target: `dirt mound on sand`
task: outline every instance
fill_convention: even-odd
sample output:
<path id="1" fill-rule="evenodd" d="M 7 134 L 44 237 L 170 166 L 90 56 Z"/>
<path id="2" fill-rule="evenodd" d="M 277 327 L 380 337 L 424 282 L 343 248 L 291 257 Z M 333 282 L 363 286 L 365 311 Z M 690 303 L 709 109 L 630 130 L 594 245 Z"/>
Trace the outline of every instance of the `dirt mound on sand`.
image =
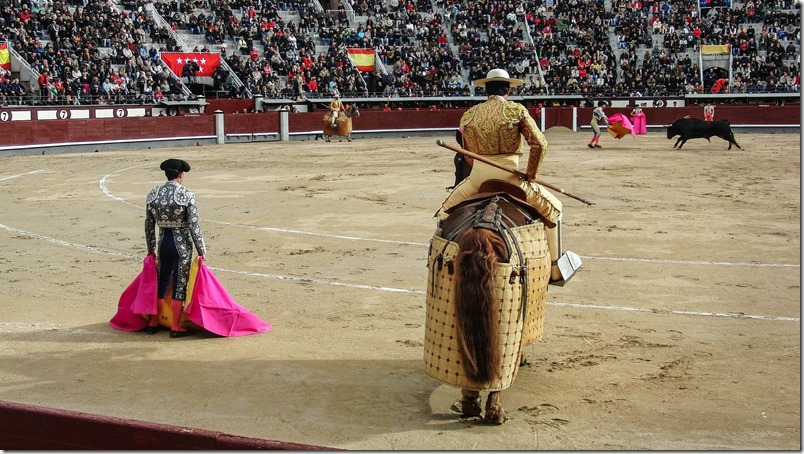
<path id="1" fill-rule="evenodd" d="M 578 134 L 576 132 L 569 128 L 562 126 L 554 126 L 545 130 L 544 132 L 547 137 L 552 136 L 556 136 L 561 135 L 561 136 Z"/>

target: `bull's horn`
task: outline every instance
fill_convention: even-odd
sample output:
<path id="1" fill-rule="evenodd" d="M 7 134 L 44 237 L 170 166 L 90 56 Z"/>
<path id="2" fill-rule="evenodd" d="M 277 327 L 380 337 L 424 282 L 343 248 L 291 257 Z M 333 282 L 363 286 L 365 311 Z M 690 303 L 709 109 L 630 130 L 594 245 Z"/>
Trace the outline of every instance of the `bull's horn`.
<path id="1" fill-rule="evenodd" d="M 664 125 L 664 127 L 668 128 L 672 126 L 673 125 L 667 124 L 669 125 Z"/>

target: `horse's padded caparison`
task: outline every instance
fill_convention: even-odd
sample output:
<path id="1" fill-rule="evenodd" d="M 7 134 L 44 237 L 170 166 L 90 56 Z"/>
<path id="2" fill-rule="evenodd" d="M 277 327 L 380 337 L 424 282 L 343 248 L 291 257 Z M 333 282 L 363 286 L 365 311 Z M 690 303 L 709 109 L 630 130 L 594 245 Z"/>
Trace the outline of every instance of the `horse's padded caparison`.
<path id="1" fill-rule="evenodd" d="M 322 125 L 322 133 L 326 140 L 335 135 L 345 137 L 349 141 L 351 141 L 352 126 L 352 116 L 356 118 L 360 116 L 360 112 L 356 106 L 352 105 L 341 111 L 336 121 L 336 126 L 334 129 L 331 125 L 331 117 L 332 113 L 330 112 L 325 115 Z"/>
<path id="2" fill-rule="evenodd" d="M 550 262 L 544 226 L 538 217 L 508 194 L 496 193 L 472 198 L 450 210 L 450 216 L 442 222 L 431 242 L 428 258 L 428 277 L 424 357 L 426 374 L 440 382 L 457 387 L 482 391 L 496 391 L 508 388 L 518 373 L 520 354 L 524 346 L 541 338 L 543 334 L 544 308 L 550 271 Z M 500 225 L 508 248 L 507 257 L 501 258 L 493 272 L 494 296 L 500 302 L 498 343 L 501 356 L 499 370 L 494 379 L 486 383 L 476 383 L 467 376 L 457 334 L 455 295 L 458 283 L 454 262 L 458 253 L 458 241 L 461 231 L 473 227 L 477 220 L 481 224 L 490 220 L 487 209 L 490 202 L 504 207 L 491 221 Z M 482 220 L 483 210 L 487 211 L 486 221 Z"/>

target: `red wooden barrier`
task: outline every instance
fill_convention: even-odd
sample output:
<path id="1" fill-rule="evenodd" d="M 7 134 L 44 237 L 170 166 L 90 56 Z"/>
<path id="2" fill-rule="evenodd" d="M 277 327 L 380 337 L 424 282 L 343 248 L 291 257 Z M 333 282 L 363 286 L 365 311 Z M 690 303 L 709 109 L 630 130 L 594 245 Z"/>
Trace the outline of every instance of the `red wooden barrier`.
<path id="1" fill-rule="evenodd" d="M 63 450 L 253 450 L 258 449 L 281 450 L 330 450 L 334 448 L 245 437 L 213 431 L 139 421 L 8 402 L 0 402 L 0 448 L 14 450 Z"/>
<path id="2" fill-rule="evenodd" d="M 114 109 L 74 109 L 90 113 L 90 118 L 76 118 L 75 112 L 70 113 L 69 108 L 51 108 L 0 109 L 0 147 L 10 149 L 35 145 L 82 143 L 121 142 L 137 140 L 215 137 L 215 114 L 208 109 L 205 113 L 176 116 L 133 116 L 129 113 L 102 118 L 91 117 L 101 110 L 110 111 Z M 361 116 L 352 122 L 355 133 L 400 130 L 413 134 L 417 131 L 457 129 L 463 109 L 425 110 L 406 109 L 387 112 L 372 109 L 361 111 Z M 728 119 L 733 126 L 786 126 L 792 128 L 800 128 L 799 106 L 717 105 L 715 109 L 715 119 Z M 224 130 L 226 135 L 276 134 L 280 133 L 280 113 L 276 111 L 260 113 L 234 113 L 244 100 L 234 100 L 240 103 L 224 111 Z M 587 128 L 593 108 L 547 107 L 543 113 L 546 129 L 557 126 L 572 128 L 576 113 L 575 125 L 579 130 Z M 649 130 L 668 124 L 687 115 L 703 119 L 703 106 L 687 106 L 676 108 L 643 108 Z M 321 132 L 325 109 L 312 112 L 288 113 L 288 129 L 291 134 Z M 41 110 L 47 110 L 52 118 L 57 109 L 66 112 L 63 119 L 38 119 Z M 630 114 L 630 108 L 607 108 L 608 115 L 616 113 Z M 535 108 L 530 108 L 531 115 L 537 117 Z M 133 112 L 135 108 L 129 106 L 125 108 Z M 139 106 L 141 112 L 147 111 Z"/>

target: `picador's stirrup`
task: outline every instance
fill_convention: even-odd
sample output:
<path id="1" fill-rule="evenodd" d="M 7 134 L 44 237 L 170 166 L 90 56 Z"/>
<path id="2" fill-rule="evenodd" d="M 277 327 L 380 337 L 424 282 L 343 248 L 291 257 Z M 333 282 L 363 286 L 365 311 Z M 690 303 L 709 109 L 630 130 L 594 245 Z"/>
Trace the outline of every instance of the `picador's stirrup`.
<path id="1" fill-rule="evenodd" d="M 549 282 L 550 285 L 563 286 L 569 281 L 582 266 L 582 261 L 579 255 L 571 251 L 566 251 L 560 258 L 552 263 L 553 266 L 557 266 L 561 274 L 561 278 Z"/>

